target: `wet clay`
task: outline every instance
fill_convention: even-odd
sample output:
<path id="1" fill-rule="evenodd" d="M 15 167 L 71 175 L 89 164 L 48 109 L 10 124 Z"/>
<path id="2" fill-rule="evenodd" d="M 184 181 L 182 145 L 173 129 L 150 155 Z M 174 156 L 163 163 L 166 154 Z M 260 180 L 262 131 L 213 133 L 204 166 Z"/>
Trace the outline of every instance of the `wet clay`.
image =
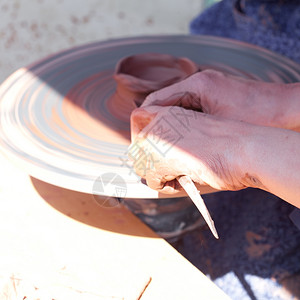
<path id="1" fill-rule="evenodd" d="M 120 120 L 129 121 L 132 110 L 141 105 L 147 95 L 154 91 L 158 90 L 162 88 L 180 81 L 197 72 L 199 69 L 198 65 L 189 59 L 184 57 L 175 57 L 167 54 L 151 53 L 144 53 L 125 57 L 117 63 L 114 74 L 114 78 L 117 84 L 116 91 L 108 102 L 108 107 Z"/>

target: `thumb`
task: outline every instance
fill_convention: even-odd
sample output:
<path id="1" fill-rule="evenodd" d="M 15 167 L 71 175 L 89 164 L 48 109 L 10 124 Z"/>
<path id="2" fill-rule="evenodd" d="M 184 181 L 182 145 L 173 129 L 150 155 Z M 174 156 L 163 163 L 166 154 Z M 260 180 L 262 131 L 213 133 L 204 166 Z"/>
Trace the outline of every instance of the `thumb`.
<path id="1" fill-rule="evenodd" d="M 156 117 L 158 113 L 162 108 L 158 106 L 148 106 L 150 107 L 147 107 L 137 108 L 132 111 L 130 119 L 131 135 L 131 141 L 134 142 L 138 134 Z"/>

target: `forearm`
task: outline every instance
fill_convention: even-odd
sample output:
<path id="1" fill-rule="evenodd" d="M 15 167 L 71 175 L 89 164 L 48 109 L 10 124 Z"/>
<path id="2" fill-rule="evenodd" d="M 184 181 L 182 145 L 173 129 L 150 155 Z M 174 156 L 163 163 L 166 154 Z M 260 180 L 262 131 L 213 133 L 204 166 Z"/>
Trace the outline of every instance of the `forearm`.
<path id="1" fill-rule="evenodd" d="M 260 188 L 270 192 L 280 197 L 295 206 L 300 207 L 300 133 L 288 130 L 266 127 L 253 126 L 252 133 L 246 137 L 245 155 L 243 159 L 243 174 L 246 174 L 242 181 L 246 186 L 250 186 Z"/>

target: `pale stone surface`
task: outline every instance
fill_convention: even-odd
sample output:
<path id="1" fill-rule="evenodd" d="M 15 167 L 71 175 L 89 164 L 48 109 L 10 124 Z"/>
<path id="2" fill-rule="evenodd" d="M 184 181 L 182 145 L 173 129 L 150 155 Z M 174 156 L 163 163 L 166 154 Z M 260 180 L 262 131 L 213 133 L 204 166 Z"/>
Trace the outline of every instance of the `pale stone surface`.
<path id="1" fill-rule="evenodd" d="M 165 241 L 157 236 L 131 213 L 122 206 L 109 208 L 98 205 L 91 195 L 72 191 L 53 186 L 28 176 L 10 164 L 1 154 L 0 165 L 2 171 L 0 175 L 0 234 L 1 238 L 0 257 L 0 299 L 12 300 L 17 299 L 43 300 L 62 299 L 92 300 L 97 299 L 138 299 L 146 285 L 151 280 L 141 299 L 162 299 L 166 300 L 197 299 L 229 299 L 223 292 Z"/>
<path id="2" fill-rule="evenodd" d="M 1 16 L 0 23 L 0 83 L 15 70 L 57 51 L 89 42 L 129 36 L 164 34 L 187 34 L 190 20 L 200 12 L 208 1 L 202 0 L 195 0 L 177 1 L 175 6 L 173 0 L 155 0 L 149 1 L 131 0 L 127 1 L 123 0 L 25 0 L 0 0 L 0 12 Z"/>

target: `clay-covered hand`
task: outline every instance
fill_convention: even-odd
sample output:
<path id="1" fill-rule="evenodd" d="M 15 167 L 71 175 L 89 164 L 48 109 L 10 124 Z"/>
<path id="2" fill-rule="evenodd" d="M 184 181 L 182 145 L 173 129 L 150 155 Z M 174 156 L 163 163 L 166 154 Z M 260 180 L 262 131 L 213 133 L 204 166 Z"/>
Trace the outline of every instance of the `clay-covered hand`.
<path id="1" fill-rule="evenodd" d="M 300 83 L 289 84 L 269 83 L 253 80 L 246 79 L 212 70 L 205 70 L 205 71 L 197 73 L 178 83 L 165 88 L 151 94 L 147 97 L 142 106 L 143 107 L 154 105 L 165 106 L 170 106 L 174 105 L 201 111 L 207 114 L 243 121 L 254 124 L 288 129 L 300 131 Z"/>
<path id="2" fill-rule="evenodd" d="M 161 192 L 168 193 L 175 193 L 181 189 L 176 179 L 182 175 L 188 175 L 196 183 L 200 185 L 208 185 L 218 190 L 236 190 L 244 188 L 246 180 L 242 172 L 243 144 L 243 138 L 247 135 L 249 124 L 217 117 L 175 106 L 171 107 L 149 106 L 137 109 L 131 114 L 132 142 L 130 148 L 129 157 L 133 160 L 136 173 L 146 179 L 148 186 Z M 250 187 L 251 183 L 246 185 Z"/>

